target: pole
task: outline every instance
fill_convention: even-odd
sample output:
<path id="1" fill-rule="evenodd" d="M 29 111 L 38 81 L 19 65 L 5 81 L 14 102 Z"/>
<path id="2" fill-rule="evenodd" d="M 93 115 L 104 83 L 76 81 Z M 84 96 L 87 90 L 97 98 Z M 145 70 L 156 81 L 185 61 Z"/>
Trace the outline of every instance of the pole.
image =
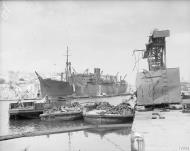
<path id="1" fill-rule="evenodd" d="M 66 57 L 67 55 L 66 64 L 66 81 L 68 81 L 68 45 L 67 47 L 67 53 Z"/>

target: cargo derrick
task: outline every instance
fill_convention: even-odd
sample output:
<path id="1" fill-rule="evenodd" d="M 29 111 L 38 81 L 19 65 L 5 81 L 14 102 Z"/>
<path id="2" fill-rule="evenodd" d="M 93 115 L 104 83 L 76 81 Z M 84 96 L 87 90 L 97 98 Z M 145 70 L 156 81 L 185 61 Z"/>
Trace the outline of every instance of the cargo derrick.
<path id="1" fill-rule="evenodd" d="M 146 44 L 146 48 L 143 52 L 143 59 L 147 59 L 148 63 L 148 72 L 147 70 L 143 70 L 143 72 L 138 72 L 137 75 L 136 83 L 137 91 L 137 104 L 139 105 L 143 105 L 146 107 L 151 107 L 158 106 L 162 107 L 166 106 L 171 103 L 178 103 L 181 101 L 180 98 L 180 86 L 179 69 L 177 68 L 167 68 L 166 63 L 166 43 L 165 38 L 170 36 L 169 30 L 157 31 L 159 30 L 154 30 L 152 34 L 149 37 L 148 44 Z"/>

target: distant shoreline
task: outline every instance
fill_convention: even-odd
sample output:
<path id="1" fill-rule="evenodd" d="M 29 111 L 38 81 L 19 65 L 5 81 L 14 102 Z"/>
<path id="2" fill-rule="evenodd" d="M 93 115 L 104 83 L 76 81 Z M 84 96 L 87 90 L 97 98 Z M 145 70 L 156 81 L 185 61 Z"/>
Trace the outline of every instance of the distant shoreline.
<path id="1" fill-rule="evenodd" d="M 93 96 L 89 97 L 85 96 L 87 97 L 79 97 L 81 96 L 75 97 L 77 96 L 73 97 L 64 97 L 66 98 L 62 97 L 65 99 L 78 99 L 91 98 L 103 98 L 114 97 L 121 96 L 125 96 L 132 95 L 130 93 L 127 93 L 118 95 L 102 96 L 95 96 L 91 97 Z M 19 99 L 0 99 L 0 101 L 16 101 Z M 26 100 L 40 100 L 43 98 L 32 98 L 30 99 L 23 99 Z"/>
<path id="2" fill-rule="evenodd" d="M 17 101 L 19 99 L 0 99 L 0 101 Z M 32 98 L 30 99 L 23 99 L 26 100 L 39 100 L 41 99 Z"/>

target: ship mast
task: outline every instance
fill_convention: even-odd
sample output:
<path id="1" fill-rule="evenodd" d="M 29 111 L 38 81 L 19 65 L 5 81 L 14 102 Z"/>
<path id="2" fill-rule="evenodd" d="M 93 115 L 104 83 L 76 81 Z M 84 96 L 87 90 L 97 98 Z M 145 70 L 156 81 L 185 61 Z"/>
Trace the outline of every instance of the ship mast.
<path id="1" fill-rule="evenodd" d="M 68 81 L 68 68 L 69 64 L 68 59 L 68 45 L 67 48 L 67 53 L 66 58 L 67 56 L 66 63 L 66 81 Z"/>

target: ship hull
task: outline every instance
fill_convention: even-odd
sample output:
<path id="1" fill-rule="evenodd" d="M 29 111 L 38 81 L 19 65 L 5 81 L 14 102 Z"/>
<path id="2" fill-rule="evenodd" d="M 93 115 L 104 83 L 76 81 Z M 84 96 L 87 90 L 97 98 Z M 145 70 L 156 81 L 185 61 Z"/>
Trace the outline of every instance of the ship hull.
<path id="1" fill-rule="evenodd" d="M 73 84 L 75 85 L 75 91 L 73 90 L 73 86 L 69 84 L 69 82 L 58 81 L 54 80 L 49 80 L 43 79 L 43 81 L 40 81 L 41 95 L 43 97 L 47 96 L 46 95 L 54 97 L 65 96 L 71 95 L 74 94 L 77 96 L 85 96 L 90 97 L 104 95 L 109 95 L 107 96 L 114 95 L 118 95 L 126 93 L 127 87 L 127 85 L 125 84 L 117 85 L 115 84 L 109 85 L 95 84 L 79 85 L 77 83 Z"/>
<path id="2" fill-rule="evenodd" d="M 73 87 L 69 82 L 61 81 L 50 79 L 43 79 L 36 71 L 36 74 L 38 78 L 40 83 L 41 97 L 44 98 L 46 96 L 57 97 L 61 96 L 65 96 L 72 95 L 73 93 Z"/>
<path id="3" fill-rule="evenodd" d="M 126 93 L 127 89 L 127 84 L 123 84 L 119 85 L 115 84 L 107 85 L 109 84 L 103 85 L 105 84 L 89 84 L 81 86 L 77 86 L 76 91 L 76 95 L 79 96 L 95 96 L 108 95 L 106 96 L 118 95 Z"/>
<path id="4" fill-rule="evenodd" d="M 114 95 L 118 95 L 126 93 L 127 89 L 127 84 L 118 82 L 119 83 L 88 83 L 85 81 L 84 81 L 79 77 L 70 78 L 75 80 L 70 80 L 70 82 L 61 81 L 50 79 L 44 79 L 36 73 L 40 82 L 41 96 L 42 97 L 49 96 L 53 97 L 57 97 L 73 95 L 85 97 L 89 97 L 105 95 L 110 96 Z"/>
<path id="5" fill-rule="evenodd" d="M 127 85 L 125 84 L 113 84 L 109 85 L 101 85 L 102 89 L 102 94 L 111 95 L 117 95 L 126 93 L 127 89 Z"/>

